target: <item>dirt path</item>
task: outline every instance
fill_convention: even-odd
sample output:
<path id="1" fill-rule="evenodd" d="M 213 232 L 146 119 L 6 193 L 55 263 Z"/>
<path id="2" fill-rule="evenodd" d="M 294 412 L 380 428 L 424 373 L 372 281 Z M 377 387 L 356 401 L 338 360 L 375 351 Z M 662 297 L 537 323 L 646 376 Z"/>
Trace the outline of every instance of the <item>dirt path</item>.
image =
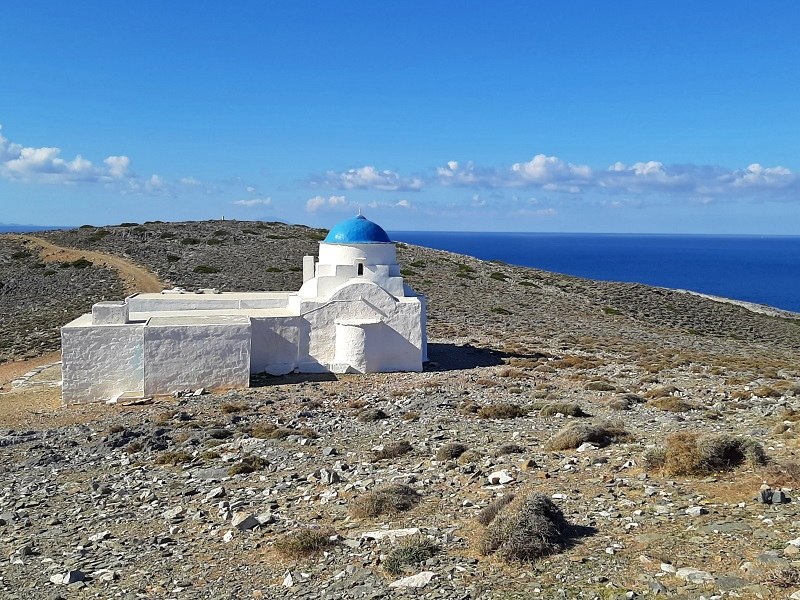
<path id="1" fill-rule="evenodd" d="M 107 253 L 61 247 L 41 238 L 30 235 L 16 234 L 9 237 L 29 247 L 36 247 L 42 260 L 46 262 L 70 262 L 82 258 L 96 264 L 115 270 L 118 274 L 123 283 L 126 294 L 138 292 L 160 292 L 165 286 L 155 274 L 127 259 Z"/>

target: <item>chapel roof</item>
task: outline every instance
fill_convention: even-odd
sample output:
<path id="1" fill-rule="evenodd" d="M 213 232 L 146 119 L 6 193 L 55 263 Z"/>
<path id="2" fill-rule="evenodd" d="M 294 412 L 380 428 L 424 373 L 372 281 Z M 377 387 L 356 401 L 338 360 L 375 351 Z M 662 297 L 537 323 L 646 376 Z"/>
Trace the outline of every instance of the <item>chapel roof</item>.
<path id="1" fill-rule="evenodd" d="M 391 243 L 391 241 L 383 228 L 359 214 L 358 216 L 346 220 L 339 223 L 332 228 L 324 240 L 325 243 L 341 244 L 356 243 Z"/>

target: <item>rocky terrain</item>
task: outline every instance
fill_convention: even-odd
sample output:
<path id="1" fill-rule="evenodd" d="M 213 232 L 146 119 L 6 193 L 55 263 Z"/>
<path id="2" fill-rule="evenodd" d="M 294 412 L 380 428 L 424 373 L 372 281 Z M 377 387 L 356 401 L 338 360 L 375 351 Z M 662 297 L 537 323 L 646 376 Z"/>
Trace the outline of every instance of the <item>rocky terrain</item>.
<path id="1" fill-rule="evenodd" d="M 692 295 L 638 285 L 595 282 L 409 246 L 398 249 L 406 280 L 429 298 L 430 364 L 422 374 L 256 377 L 250 389 L 152 400 L 141 404 L 58 406 L 58 365 L 14 361 L 58 347 L 52 320 L 66 321 L 98 299 L 123 293 L 118 276 L 97 266 L 41 267 L 33 251 L 0 237 L 0 332 L 6 364 L 0 366 L 0 549 L 3 598 L 638 598 L 800 598 L 800 504 L 794 500 L 800 476 L 796 424 L 800 419 L 800 323 L 794 314 L 766 315 Z M 59 246 L 117 254 L 148 268 L 170 285 L 226 289 L 297 289 L 301 255 L 315 253 L 322 231 L 279 224 L 228 222 L 151 223 L 40 234 Z M 485 508 L 511 492 L 521 499 L 540 493 L 563 515 L 566 524 L 514 519 L 517 503 L 506 505 L 490 523 Z M 521 561 L 490 543 L 498 525 L 511 523 L 524 540 L 552 541 L 544 555 Z"/>

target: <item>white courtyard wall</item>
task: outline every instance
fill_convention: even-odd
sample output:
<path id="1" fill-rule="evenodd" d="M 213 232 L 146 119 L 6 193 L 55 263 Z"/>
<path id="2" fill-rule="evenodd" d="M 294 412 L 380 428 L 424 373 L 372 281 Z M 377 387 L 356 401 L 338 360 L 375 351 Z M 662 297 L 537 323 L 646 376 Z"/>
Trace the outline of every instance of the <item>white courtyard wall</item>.
<path id="1" fill-rule="evenodd" d="M 252 334 L 250 368 L 250 372 L 254 374 L 267 372 L 271 375 L 281 375 L 292 372 L 298 365 L 298 352 L 301 345 L 301 337 L 307 334 L 307 322 L 299 317 L 290 317 L 282 318 L 278 317 L 264 318 L 251 317 Z"/>
<path id="2" fill-rule="evenodd" d="M 220 324 L 207 323 L 200 325 L 190 324 L 186 325 L 174 324 L 146 327 L 144 334 L 145 361 L 144 390 L 147 395 L 169 394 L 177 390 L 205 387 L 210 388 L 245 388 L 249 386 L 250 368 L 251 329 L 249 321 Z"/>
<path id="3" fill-rule="evenodd" d="M 143 393 L 144 382 L 143 369 L 143 325 L 105 325 L 85 327 L 62 327 L 62 401 L 66 403 L 93 402 L 105 400 L 124 392 Z"/>

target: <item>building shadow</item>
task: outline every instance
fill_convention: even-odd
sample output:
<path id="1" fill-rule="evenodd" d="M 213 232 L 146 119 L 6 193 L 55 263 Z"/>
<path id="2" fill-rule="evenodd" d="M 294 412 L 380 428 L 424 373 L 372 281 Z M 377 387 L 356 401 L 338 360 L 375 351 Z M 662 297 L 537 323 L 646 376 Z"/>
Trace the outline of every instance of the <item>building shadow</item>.
<path id="1" fill-rule="evenodd" d="M 516 358 L 523 358 L 536 359 L 545 355 L 534 353 L 525 354 L 521 353 L 511 353 L 493 349 L 473 346 L 469 344 L 460 345 L 445 343 L 428 343 L 428 354 L 429 362 L 425 364 L 424 371 L 453 371 L 466 370 L 481 367 L 497 366 L 505 364 L 505 359 Z"/>
<path id="2" fill-rule="evenodd" d="M 507 359 L 516 358 L 538 359 L 546 355 L 535 353 L 520 353 L 506 352 L 489 348 L 476 347 L 469 344 L 460 345 L 447 343 L 428 343 L 428 354 L 429 362 L 425 363 L 423 370 L 427 372 L 467 370 L 480 367 L 499 366 L 505 364 Z M 275 376 L 263 373 L 251 375 L 250 386 L 254 388 L 310 382 L 331 382 L 339 380 L 335 373 L 292 373 L 285 375 Z"/>
<path id="3" fill-rule="evenodd" d="M 250 380 L 250 388 L 266 387 L 280 385 L 286 385 L 310 382 L 329 382 L 338 381 L 338 377 L 332 373 L 291 373 L 284 375 L 274 376 L 264 373 L 251 375 Z"/>

